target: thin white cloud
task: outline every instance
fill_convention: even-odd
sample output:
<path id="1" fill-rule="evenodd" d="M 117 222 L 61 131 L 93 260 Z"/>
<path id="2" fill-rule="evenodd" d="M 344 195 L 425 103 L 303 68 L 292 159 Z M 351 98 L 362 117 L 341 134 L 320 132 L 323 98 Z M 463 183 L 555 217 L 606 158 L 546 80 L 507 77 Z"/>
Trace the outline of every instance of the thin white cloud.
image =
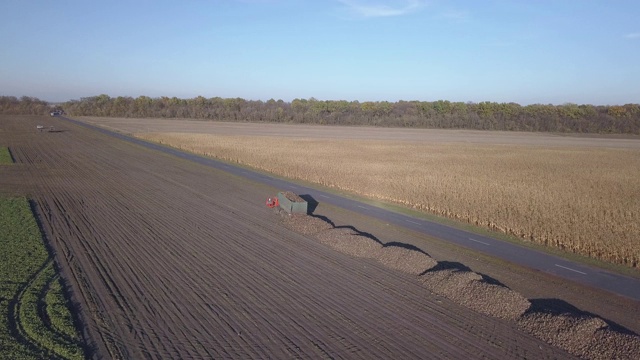
<path id="1" fill-rule="evenodd" d="M 388 1 L 380 1 L 356 0 L 339 0 L 350 12 L 358 16 L 367 18 L 382 17 L 399 16 L 414 12 L 426 4 L 424 1 L 416 0 Z"/>
<path id="2" fill-rule="evenodd" d="M 469 13 L 470 12 L 465 11 L 455 10 L 451 10 L 440 13 L 439 16 L 440 17 L 444 19 L 456 22 L 465 22 L 469 21 L 471 17 Z"/>
<path id="3" fill-rule="evenodd" d="M 637 33 L 630 33 L 625 35 L 624 37 L 628 39 L 640 39 L 640 32 L 635 32 Z"/>

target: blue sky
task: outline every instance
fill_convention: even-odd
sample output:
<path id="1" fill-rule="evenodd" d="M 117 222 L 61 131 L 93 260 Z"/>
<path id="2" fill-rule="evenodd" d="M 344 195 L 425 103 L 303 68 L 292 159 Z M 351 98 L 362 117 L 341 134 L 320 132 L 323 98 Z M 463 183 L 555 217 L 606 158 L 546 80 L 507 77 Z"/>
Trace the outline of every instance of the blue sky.
<path id="1" fill-rule="evenodd" d="M 557 104 L 569 102 L 595 105 L 640 103 L 640 1 L 634 0 L 511 0 L 374 0 L 249 0 L 225 1 L 203 0 L 53 1 L 3 0 L 0 4 L 0 95 L 31 96 L 50 101 L 61 101 L 102 94 L 115 96 L 239 97 L 258 100 L 306 98 L 375 101 L 419 100 L 482 101 Z"/>

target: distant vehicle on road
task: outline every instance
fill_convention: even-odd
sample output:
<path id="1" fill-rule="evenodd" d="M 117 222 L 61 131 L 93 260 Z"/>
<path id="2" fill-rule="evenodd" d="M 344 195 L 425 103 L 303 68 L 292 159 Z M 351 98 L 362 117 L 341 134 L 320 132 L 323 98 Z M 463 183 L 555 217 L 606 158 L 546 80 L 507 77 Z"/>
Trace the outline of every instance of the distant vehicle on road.
<path id="1" fill-rule="evenodd" d="M 55 110 L 50 112 L 50 116 L 57 116 L 62 115 L 65 113 L 61 110 Z"/>

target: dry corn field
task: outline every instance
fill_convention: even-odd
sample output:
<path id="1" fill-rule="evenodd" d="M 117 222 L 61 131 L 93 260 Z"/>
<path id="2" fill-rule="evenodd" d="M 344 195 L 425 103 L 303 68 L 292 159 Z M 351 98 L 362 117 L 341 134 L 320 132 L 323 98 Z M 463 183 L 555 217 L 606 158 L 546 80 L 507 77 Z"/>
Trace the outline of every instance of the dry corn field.
<path id="1" fill-rule="evenodd" d="M 611 262 L 637 268 L 640 264 L 640 150 L 600 147 L 553 147 L 459 143 L 424 143 L 405 141 L 325 139 L 221 135 L 184 133 L 142 133 L 139 137 L 198 153 L 242 164 L 291 178 L 300 179 L 380 200 L 389 201 L 515 235 L 524 239 Z"/>
<path id="2" fill-rule="evenodd" d="M 538 133 L 298 125 L 259 123 L 238 123 L 168 119 L 103 118 L 86 117 L 84 121 L 203 154 L 245 164 L 281 175 L 305 180 L 408 206 L 516 235 L 524 239 L 640 269 L 640 139 L 636 137 L 558 135 Z"/>

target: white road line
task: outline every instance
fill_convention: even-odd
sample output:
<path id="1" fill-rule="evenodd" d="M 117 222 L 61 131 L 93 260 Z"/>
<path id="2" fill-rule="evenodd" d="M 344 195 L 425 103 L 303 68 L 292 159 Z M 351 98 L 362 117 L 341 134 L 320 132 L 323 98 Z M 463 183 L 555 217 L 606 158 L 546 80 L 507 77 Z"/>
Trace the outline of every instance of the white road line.
<path id="1" fill-rule="evenodd" d="M 318 194 L 319 196 L 324 198 L 328 198 L 330 197 L 322 194 Z"/>
<path id="2" fill-rule="evenodd" d="M 406 220 L 404 221 L 417 225 L 423 225 L 420 223 L 409 220 L 404 219 Z"/>
<path id="3" fill-rule="evenodd" d="M 472 241 L 483 244 L 487 246 L 490 246 L 491 244 L 481 241 L 471 238 L 467 238 L 471 241 Z"/>
<path id="4" fill-rule="evenodd" d="M 587 275 L 587 273 L 580 271 L 567 267 L 557 264 L 554 265 L 557 267 L 558 267 L 568 270 L 578 273 L 582 274 L 583 275 Z"/>
<path id="5" fill-rule="evenodd" d="M 357 205 L 358 207 L 363 209 L 367 209 L 367 207 L 359 205 Z"/>

